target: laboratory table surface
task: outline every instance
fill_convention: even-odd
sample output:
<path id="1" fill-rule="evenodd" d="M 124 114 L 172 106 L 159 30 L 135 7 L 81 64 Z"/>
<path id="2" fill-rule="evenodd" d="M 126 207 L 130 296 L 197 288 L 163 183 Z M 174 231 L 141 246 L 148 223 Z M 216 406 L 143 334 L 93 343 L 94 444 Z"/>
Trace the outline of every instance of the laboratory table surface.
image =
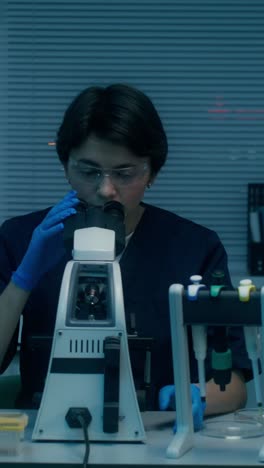
<path id="1" fill-rule="evenodd" d="M 142 443 L 91 443 L 90 454 L 87 467 L 102 468 L 126 467 L 131 468 L 149 467 L 156 468 L 166 466 L 175 466 L 187 468 L 196 467 L 226 467 L 242 466 L 241 467 L 264 466 L 259 460 L 259 452 L 264 443 L 264 436 L 240 439 L 225 439 L 206 436 L 199 432 L 194 435 L 194 447 L 178 459 L 167 458 L 166 450 L 173 437 L 172 427 L 175 415 L 171 412 L 144 412 L 142 416 L 146 432 L 146 441 Z M 25 433 L 25 438 L 20 444 L 18 455 L 0 454 L 0 465 L 10 468 L 14 467 L 43 468 L 82 467 L 85 450 L 85 443 L 75 442 L 32 442 L 31 438 L 36 412 L 28 411 L 29 423 Z M 223 419 L 229 417 L 225 415 Z"/>

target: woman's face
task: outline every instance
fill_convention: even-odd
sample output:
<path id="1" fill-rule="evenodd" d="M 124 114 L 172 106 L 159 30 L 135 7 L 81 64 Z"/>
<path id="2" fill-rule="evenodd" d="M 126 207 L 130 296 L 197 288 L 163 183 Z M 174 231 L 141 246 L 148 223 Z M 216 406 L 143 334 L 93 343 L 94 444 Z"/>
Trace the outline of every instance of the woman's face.
<path id="1" fill-rule="evenodd" d="M 65 167 L 65 173 L 68 180 L 73 189 L 77 191 L 77 197 L 86 201 L 86 202 L 95 206 L 102 206 L 108 201 L 118 201 L 124 206 L 126 215 L 132 214 L 137 208 L 143 197 L 146 186 L 151 182 L 152 178 L 148 158 L 138 158 L 126 148 L 100 139 L 92 135 L 79 147 L 71 151 L 68 163 Z"/>

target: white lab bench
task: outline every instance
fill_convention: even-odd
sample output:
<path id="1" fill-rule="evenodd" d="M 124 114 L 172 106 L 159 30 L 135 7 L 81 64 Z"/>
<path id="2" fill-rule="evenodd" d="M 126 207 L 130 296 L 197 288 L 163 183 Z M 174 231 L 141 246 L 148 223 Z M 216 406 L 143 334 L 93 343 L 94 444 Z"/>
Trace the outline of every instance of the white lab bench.
<path id="1" fill-rule="evenodd" d="M 244 439 L 224 439 L 208 437 L 196 432 L 194 438 L 194 447 L 178 459 L 170 459 L 166 457 L 166 450 L 173 436 L 172 427 L 175 415 L 171 412 L 147 412 L 142 414 L 146 432 L 146 443 L 91 443 L 88 467 L 100 468 L 107 467 L 112 468 L 116 467 L 141 468 L 156 468 L 166 466 L 175 466 L 188 468 L 195 467 L 205 468 L 210 467 L 249 467 L 262 466 L 258 459 L 259 450 L 264 445 L 264 437 L 260 437 Z M 25 433 L 25 440 L 21 442 L 20 450 L 18 455 L 0 455 L 0 465 L 9 468 L 19 467 L 36 468 L 60 468 L 65 467 L 70 468 L 82 466 L 85 449 L 84 443 L 74 442 L 31 442 L 31 435 L 36 414 L 30 410 L 29 415 L 29 424 Z M 227 415 L 220 417 L 224 419 L 230 417 Z"/>

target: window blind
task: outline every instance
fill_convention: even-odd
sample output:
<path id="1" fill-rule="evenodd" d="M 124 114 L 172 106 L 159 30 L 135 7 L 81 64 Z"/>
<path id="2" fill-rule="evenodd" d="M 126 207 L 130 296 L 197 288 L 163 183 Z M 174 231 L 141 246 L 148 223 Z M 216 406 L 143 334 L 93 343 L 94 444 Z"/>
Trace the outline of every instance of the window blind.
<path id="1" fill-rule="evenodd" d="M 0 150 L 1 180 L 0 220 L 46 207 L 58 201 L 68 188 L 59 165 L 54 147 L 47 144 L 54 139 L 65 108 L 77 93 L 89 85 L 122 82 L 137 86 L 151 97 L 161 116 L 168 136 L 169 154 L 167 165 L 161 172 L 154 185 L 146 194 L 145 200 L 193 220 L 217 231 L 228 252 L 231 271 L 246 272 L 247 216 L 247 183 L 252 182 L 263 182 L 264 112 L 263 92 L 264 14 L 264 0 L 195 0 L 95 0 L 2 0 L 2 8 L 6 9 L 5 26 L 2 30 L 0 50 L 3 66 L 7 71 L 7 79 L 1 74 L 0 88 L 1 104 L 0 108 L 1 136 Z"/>

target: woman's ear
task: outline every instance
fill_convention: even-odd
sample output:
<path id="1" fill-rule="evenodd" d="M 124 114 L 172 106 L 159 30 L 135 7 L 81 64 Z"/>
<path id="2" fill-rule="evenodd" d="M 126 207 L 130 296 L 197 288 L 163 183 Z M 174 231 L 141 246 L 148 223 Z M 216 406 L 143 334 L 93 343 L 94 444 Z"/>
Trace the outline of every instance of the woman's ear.
<path id="1" fill-rule="evenodd" d="M 156 176 L 156 174 L 152 174 L 149 179 L 146 185 L 146 188 L 149 188 L 147 189 L 151 188 L 151 187 L 153 184 L 155 180 Z"/>

